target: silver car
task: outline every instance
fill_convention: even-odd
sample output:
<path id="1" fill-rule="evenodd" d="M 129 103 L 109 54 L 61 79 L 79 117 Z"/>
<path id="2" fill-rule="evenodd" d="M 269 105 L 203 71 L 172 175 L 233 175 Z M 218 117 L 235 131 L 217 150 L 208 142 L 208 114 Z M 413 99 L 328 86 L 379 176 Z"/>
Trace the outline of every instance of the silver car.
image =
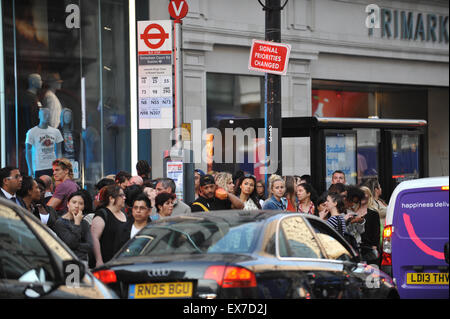
<path id="1" fill-rule="evenodd" d="M 116 294 L 91 274 L 84 263 L 48 228 L 41 223 L 35 216 L 8 200 L 0 198 L 0 298 L 91 298 L 106 299 L 117 298 Z"/>

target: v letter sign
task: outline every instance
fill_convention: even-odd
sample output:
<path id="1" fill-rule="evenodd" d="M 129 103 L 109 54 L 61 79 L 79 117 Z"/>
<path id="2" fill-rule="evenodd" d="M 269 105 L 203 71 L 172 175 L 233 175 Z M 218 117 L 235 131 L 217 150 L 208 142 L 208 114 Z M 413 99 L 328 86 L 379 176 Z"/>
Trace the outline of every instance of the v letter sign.
<path id="1" fill-rule="evenodd" d="M 171 0 L 169 4 L 169 13 L 172 18 L 176 20 L 179 20 L 183 18 L 187 15 L 188 11 L 188 5 L 186 1 L 184 0 Z"/>

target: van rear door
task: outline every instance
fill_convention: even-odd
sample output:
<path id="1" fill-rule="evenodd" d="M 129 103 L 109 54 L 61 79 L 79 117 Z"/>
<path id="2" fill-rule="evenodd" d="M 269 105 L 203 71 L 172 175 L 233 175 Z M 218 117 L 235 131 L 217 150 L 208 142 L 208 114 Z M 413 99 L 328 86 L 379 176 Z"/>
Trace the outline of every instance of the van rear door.
<path id="1" fill-rule="evenodd" d="M 449 294 L 448 277 L 448 265 L 445 260 L 444 247 L 449 240 L 449 196 L 448 187 L 427 187 L 402 190 L 398 195 L 394 210 L 392 244 L 392 266 L 393 276 L 396 280 L 401 298 L 448 298 Z"/>

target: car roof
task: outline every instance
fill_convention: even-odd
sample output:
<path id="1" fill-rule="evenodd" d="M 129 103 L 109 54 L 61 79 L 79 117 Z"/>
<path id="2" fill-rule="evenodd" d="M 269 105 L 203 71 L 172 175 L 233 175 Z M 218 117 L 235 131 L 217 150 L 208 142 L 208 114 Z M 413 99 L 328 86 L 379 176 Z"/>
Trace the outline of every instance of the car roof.
<path id="1" fill-rule="evenodd" d="M 402 182 L 395 188 L 393 193 L 392 193 L 386 213 L 386 225 L 391 225 L 393 221 L 393 217 L 395 204 L 397 200 L 398 195 L 402 192 L 406 190 L 411 190 L 416 189 L 447 186 L 449 185 L 449 176 L 444 176 L 440 177 L 432 177 L 410 180 Z"/>
<path id="2" fill-rule="evenodd" d="M 247 222 L 263 220 L 268 220 L 275 217 L 279 215 L 287 215 L 287 213 L 283 211 L 259 210 L 220 210 L 216 211 L 192 213 L 184 215 L 167 217 L 158 220 L 149 224 L 149 226 L 161 223 L 172 222 L 179 222 L 191 220 L 212 220 L 225 219 L 229 221 L 236 222 Z"/>

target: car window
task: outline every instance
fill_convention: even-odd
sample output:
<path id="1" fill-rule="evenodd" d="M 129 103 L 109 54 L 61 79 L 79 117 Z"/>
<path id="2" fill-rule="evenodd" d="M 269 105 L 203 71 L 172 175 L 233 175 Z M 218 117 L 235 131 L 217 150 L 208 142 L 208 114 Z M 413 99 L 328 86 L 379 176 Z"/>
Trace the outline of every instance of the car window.
<path id="1" fill-rule="evenodd" d="M 44 241 L 46 246 L 62 260 L 70 260 L 73 258 L 65 248 L 54 238 L 48 233 L 53 231 L 48 228 L 45 230 L 43 225 L 37 222 L 31 218 L 25 215 L 23 217 L 24 219 L 40 238 Z"/>
<path id="2" fill-rule="evenodd" d="M 320 248 L 318 245 L 314 236 L 301 216 L 283 218 L 280 224 L 278 243 L 280 257 L 307 258 L 323 258 Z"/>
<path id="3" fill-rule="evenodd" d="M 46 282 L 53 281 L 55 277 L 50 258 L 47 252 L 41 244 L 39 240 L 21 219 L 13 209 L 0 205 L 0 280 L 17 280 L 23 282 Z"/>
<path id="4" fill-rule="evenodd" d="M 186 253 L 190 254 L 195 253 L 246 253 L 251 252 L 255 244 L 257 237 L 260 232 L 261 222 L 257 222 L 239 223 L 235 224 L 224 221 L 214 221 L 205 220 L 193 222 L 188 221 L 171 224 L 167 223 L 163 223 L 155 224 L 143 230 L 130 241 L 122 250 L 118 256 L 131 256 L 146 255 L 150 256 L 182 253 Z"/>
<path id="5" fill-rule="evenodd" d="M 338 260 L 348 261 L 352 259 L 352 254 L 342 245 L 337 237 L 337 235 L 333 233 L 328 225 L 317 220 L 311 219 L 307 219 L 315 231 L 318 239 L 322 245 L 325 250 L 325 252 L 329 259 Z"/>

